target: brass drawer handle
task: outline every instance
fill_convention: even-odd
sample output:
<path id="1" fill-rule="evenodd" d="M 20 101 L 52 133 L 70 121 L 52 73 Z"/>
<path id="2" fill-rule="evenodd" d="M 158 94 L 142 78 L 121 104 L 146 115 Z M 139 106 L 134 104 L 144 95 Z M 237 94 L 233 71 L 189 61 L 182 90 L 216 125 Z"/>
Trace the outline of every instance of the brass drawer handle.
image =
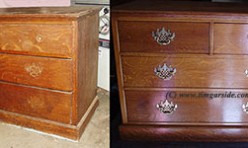
<path id="1" fill-rule="evenodd" d="M 169 103 L 166 99 L 165 101 L 162 101 L 156 105 L 157 109 L 162 113 L 167 114 L 172 114 L 177 108 L 177 104 L 173 104 L 173 102 Z"/>
<path id="2" fill-rule="evenodd" d="M 243 111 L 248 114 L 248 101 L 247 103 L 242 105 Z"/>
<path id="3" fill-rule="evenodd" d="M 36 77 L 37 77 L 42 73 L 43 69 L 41 66 L 35 63 L 31 63 L 33 64 L 29 64 L 25 65 L 25 68 L 23 69 L 25 69 L 28 74 L 29 72 L 29 75 L 35 78 Z"/>
<path id="4" fill-rule="evenodd" d="M 176 68 L 172 68 L 171 65 L 167 66 L 166 63 L 162 66 L 160 65 L 156 68 L 154 70 L 155 75 L 156 75 L 160 78 L 164 80 L 169 80 L 174 76 L 176 72 Z"/>
<path id="5" fill-rule="evenodd" d="M 161 30 L 159 29 L 158 28 L 156 32 L 152 32 L 152 36 L 156 42 L 160 45 L 167 45 L 171 43 L 171 41 L 173 41 L 175 37 L 175 33 L 171 33 L 171 32 L 170 30 L 166 30 L 165 31 L 164 26 Z"/>

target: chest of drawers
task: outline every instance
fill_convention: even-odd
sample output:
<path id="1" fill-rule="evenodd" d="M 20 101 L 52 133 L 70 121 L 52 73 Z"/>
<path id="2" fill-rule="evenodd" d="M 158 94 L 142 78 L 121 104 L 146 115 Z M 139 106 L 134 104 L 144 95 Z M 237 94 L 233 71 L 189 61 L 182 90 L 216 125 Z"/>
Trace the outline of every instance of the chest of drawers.
<path id="1" fill-rule="evenodd" d="M 95 110 L 98 104 L 98 100 L 96 96 L 98 47 L 98 13 L 101 7 L 95 6 L 82 6 L 80 7 L 20 8 L 14 8 L 0 9 L 0 120 L 4 122 L 15 124 L 72 139 L 78 140 Z"/>
<path id="2" fill-rule="evenodd" d="M 247 101 L 248 83 L 247 79 L 248 69 L 247 63 L 248 41 L 248 27 L 247 23 L 248 17 L 248 4 L 198 2 L 148 1 L 134 1 L 134 2 L 114 7 L 112 10 L 112 17 L 113 37 L 119 89 L 122 118 L 122 124 L 120 127 L 120 133 L 123 139 L 129 139 L 158 140 L 167 141 L 248 141 L 248 126 Z"/>

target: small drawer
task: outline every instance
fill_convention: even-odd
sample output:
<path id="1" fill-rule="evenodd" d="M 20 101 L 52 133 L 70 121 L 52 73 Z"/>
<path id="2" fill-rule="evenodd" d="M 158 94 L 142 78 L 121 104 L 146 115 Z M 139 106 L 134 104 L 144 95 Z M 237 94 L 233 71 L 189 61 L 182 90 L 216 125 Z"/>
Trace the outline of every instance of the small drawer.
<path id="1" fill-rule="evenodd" d="M 0 109 L 3 110 L 20 114 L 46 119 L 57 121 L 65 123 L 70 123 L 70 118 L 71 102 L 72 94 L 70 93 L 61 92 L 57 91 L 52 91 L 32 88 L 15 85 L 0 82 Z"/>
<path id="2" fill-rule="evenodd" d="M 151 122 L 155 124 L 178 122 L 182 123 L 186 122 L 191 123 L 216 123 L 231 122 L 235 123 L 240 122 L 248 122 L 247 105 L 248 98 L 238 98 L 218 97 L 214 98 L 208 97 L 193 97 L 193 95 L 200 96 L 200 94 L 208 95 L 222 94 L 227 96 L 229 93 L 233 94 L 237 97 L 243 93 L 244 95 L 248 91 L 242 91 L 236 92 L 232 90 L 226 91 L 220 92 L 222 91 L 206 90 L 199 91 L 195 90 L 175 91 L 169 92 L 173 95 L 168 95 L 169 90 L 167 91 L 151 91 L 147 90 L 143 91 L 125 91 L 128 122 Z M 171 96 L 172 98 L 168 97 Z M 181 96 L 184 95 L 184 97 Z"/>
<path id="3" fill-rule="evenodd" d="M 248 63 L 248 58 L 236 58 L 230 57 L 233 59 L 224 58 L 194 57 L 144 57 L 126 56 L 122 56 L 122 66 L 124 87 L 157 88 L 182 87 L 193 88 L 248 88 L 248 65 L 243 63 Z"/>
<path id="4" fill-rule="evenodd" d="M 30 24 L 5 24 L 0 26 L 0 52 L 5 53 L 14 53 L 32 55 L 48 56 L 57 57 L 72 57 L 72 26 L 68 25 L 62 25 Z"/>
<path id="5" fill-rule="evenodd" d="M 214 53 L 221 54 L 248 54 L 248 24 L 215 24 L 214 27 Z"/>
<path id="6" fill-rule="evenodd" d="M 119 21 L 118 24 L 119 37 L 120 47 L 120 51 L 125 52 L 155 52 L 176 53 L 209 53 L 209 23 L 186 23 L 164 22 L 133 22 Z M 164 28 L 164 30 L 161 29 Z"/>
<path id="7" fill-rule="evenodd" d="M 55 89 L 59 90 L 70 91 L 73 89 L 72 82 L 72 64 L 71 60 L 67 59 L 46 58 L 16 55 L 4 54 L 0 54 L 0 80 L 3 81 L 10 82 L 27 85 L 35 86 L 39 87 Z"/>

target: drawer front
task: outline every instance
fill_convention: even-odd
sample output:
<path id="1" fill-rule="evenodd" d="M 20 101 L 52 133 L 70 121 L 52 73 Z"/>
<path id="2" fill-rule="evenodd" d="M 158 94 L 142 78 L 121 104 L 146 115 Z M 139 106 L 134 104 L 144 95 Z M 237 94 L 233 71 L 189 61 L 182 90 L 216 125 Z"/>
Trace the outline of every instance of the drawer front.
<path id="1" fill-rule="evenodd" d="M 49 56 L 58 57 L 71 57 L 72 53 L 72 26 L 68 25 L 48 25 L 36 24 L 38 25 L 32 24 L 7 24 L 3 25 L 0 25 L 0 52 L 7 53 L 13 53 L 33 55 Z"/>
<path id="2" fill-rule="evenodd" d="M 213 88 L 248 88 L 248 78 L 246 74 L 245 75 L 245 70 L 248 69 L 248 65 L 244 63 L 248 63 L 248 60 L 244 58 L 231 59 L 225 58 L 216 58 L 190 57 L 179 57 L 175 58 L 163 57 L 142 57 L 122 56 L 122 64 L 124 87 L 150 87 L 161 88 L 172 87 L 200 87 L 204 88 L 208 87 Z M 171 65 L 171 67 L 176 69 L 175 73 L 171 72 L 169 73 L 171 77 L 167 77 L 169 79 L 161 79 L 166 77 L 166 73 L 163 73 L 163 67 L 156 74 L 155 72 L 155 68 L 159 69 L 159 65 L 162 67 L 164 64 Z M 165 77 L 159 77 L 160 75 Z"/>
<path id="3" fill-rule="evenodd" d="M 120 21 L 118 24 L 119 32 L 120 46 L 120 50 L 124 52 L 156 52 L 177 53 L 209 53 L 209 24 L 205 23 L 183 23 L 161 22 L 130 22 Z M 161 33 L 161 30 L 164 26 L 165 32 L 169 30 L 171 34 L 175 33 L 173 39 L 173 36 L 165 33 Z M 156 33 L 158 28 L 160 32 L 155 36 L 157 36 L 156 41 L 152 35 L 152 32 Z M 159 44 L 164 42 L 164 45 Z"/>
<path id="4" fill-rule="evenodd" d="M 58 92 L 32 88 L 13 85 L 5 83 L 0 83 L 0 109 L 3 110 L 17 113 L 30 116 L 57 121 L 66 123 L 70 123 L 70 117 L 71 99 L 72 95 L 69 93 Z"/>
<path id="5" fill-rule="evenodd" d="M 21 84 L 34 86 L 55 89 L 69 91 L 71 91 L 73 87 L 72 84 L 72 64 L 71 60 L 58 59 L 54 58 L 44 58 L 38 57 L 22 56 L 16 55 L 0 54 L 0 80 L 3 81 L 16 83 Z"/>
<path id="6" fill-rule="evenodd" d="M 214 27 L 214 53 L 225 54 L 248 54 L 248 24 L 215 24 Z"/>
<path id="7" fill-rule="evenodd" d="M 191 95 L 206 94 L 229 94 L 230 92 L 238 97 L 240 93 L 248 95 L 247 91 L 236 93 L 231 90 L 222 92 L 218 91 L 191 91 L 189 90 L 177 92 L 174 91 L 171 95 L 167 95 L 168 91 L 130 91 L 125 92 L 126 96 L 127 114 L 128 122 L 155 122 L 159 123 L 168 122 L 166 123 L 175 122 L 205 123 L 226 122 L 248 122 L 248 115 L 243 109 L 243 105 L 246 105 L 248 98 L 218 98 L 199 97 L 194 97 Z M 192 94 L 186 97 L 180 97 L 179 98 L 180 94 Z M 166 95 L 168 103 L 162 103 L 164 106 L 162 107 L 161 102 L 166 101 Z M 169 96 L 173 96 L 173 98 L 167 97 Z M 161 110 L 160 112 L 159 107 Z"/>

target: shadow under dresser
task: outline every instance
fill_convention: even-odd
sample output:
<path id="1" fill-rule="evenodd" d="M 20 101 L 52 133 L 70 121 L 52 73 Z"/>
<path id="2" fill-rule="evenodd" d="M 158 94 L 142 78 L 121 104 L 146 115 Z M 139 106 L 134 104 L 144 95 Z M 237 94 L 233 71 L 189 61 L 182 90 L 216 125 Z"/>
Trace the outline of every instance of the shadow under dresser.
<path id="1" fill-rule="evenodd" d="M 248 4 L 236 3 L 225 3 L 177 1 L 161 1 L 137 1 L 113 7 L 111 16 L 112 16 L 113 39 L 115 54 L 122 118 L 122 124 L 119 129 L 122 139 L 141 140 L 182 141 L 248 141 L 248 83 L 247 79 L 248 75 Z"/>
<path id="2" fill-rule="evenodd" d="M 74 140 L 78 140 L 94 112 L 98 104 L 98 98 L 96 97 L 97 81 L 98 38 L 98 14 L 101 7 L 95 6 L 79 6 L 77 7 L 53 7 L 31 8 L 10 8 L 0 9 L 0 121 L 14 124 L 69 138 Z"/>

